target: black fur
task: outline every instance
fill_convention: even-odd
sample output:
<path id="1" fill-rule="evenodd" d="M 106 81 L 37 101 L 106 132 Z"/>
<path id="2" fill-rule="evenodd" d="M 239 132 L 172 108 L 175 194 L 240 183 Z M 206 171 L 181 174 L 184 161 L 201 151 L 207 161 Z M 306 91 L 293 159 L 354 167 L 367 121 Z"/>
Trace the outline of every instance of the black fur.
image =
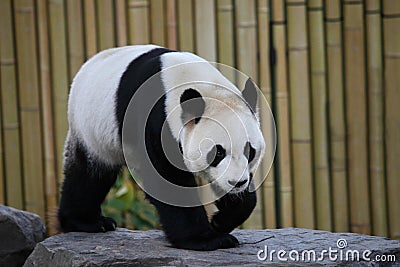
<path id="1" fill-rule="evenodd" d="M 254 114 L 256 113 L 257 99 L 258 98 L 257 91 L 256 87 L 250 77 L 246 82 L 244 90 L 243 89 L 242 94 L 244 98 L 249 106 L 251 110 Z"/>
<path id="2" fill-rule="evenodd" d="M 69 136 L 66 142 L 66 149 L 64 157 L 64 173 L 65 177 L 62 189 L 62 193 L 58 213 L 58 217 L 61 228 L 65 232 L 77 231 L 90 232 L 104 232 L 116 229 L 116 223 L 113 219 L 102 216 L 100 206 L 115 180 L 122 166 L 109 166 L 90 156 L 83 145 L 75 138 Z"/>
<path id="3" fill-rule="evenodd" d="M 255 158 L 256 152 L 256 151 L 252 146 L 250 142 L 246 142 L 245 148 L 244 149 L 244 153 L 247 159 L 248 159 L 248 163 L 249 163 Z"/>
<path id="4" fill-rule="evenodd" d="M 222 146 L 218 144 L 219 145 L 215 145 L 208 153 L 206 158 L 208 163 L 212 167 L 216 167 L 226 156 L 226 151 Z"/>
<path id="5" fill-rule="evenodd" d="M 101 216 L 100 206 L 110 188 L 115 181 L 121 166 L 109 166 L 92 157 L 87 151 L 84 145 L 71 135 L 67 140 L 64 166 L 65 178 L 58 216 L 62 229 L 66 231 L 102 232 L 115 229 L 115 220 Z M 220 248 L 234 247 L 238 245 L 237 239 L 228 233 L 243 222 L 248 217 L 255 205 L 255 193 L 248 193 L 244 192 L 242 197 L 225 196 L 215 203 L 220 210 L 212 219 L 212 227 L 208 220 L 204 207 L 178 207 L 163 203 L 147 195 L 148 200 L 157 208 L 163 228 L 169 241 L 176 247 L 197 250 L 214 250 Z M 183 159 L 179 149 L 179 145 L 168 128 L 162 132 L 162 126 L 166 120 L 165 107 L 165 94 L 157 102 L 151 111 L 146 124 L 145 133 L 139 129 L 136 137 L 145 136 L 145 148 L 151 161 L 160 175 L 167 180 L 175 184 L 188 187 L 196 186 L 195 178 L 191 172 L 176 167 L 169 162 L 162 148 L 161 141 L 161 134 L 168 145 L 172 143 L 175 147 L 172 151 L 177 155 L 183 167 Z M 116 102 L 116 116 L 121 137 L 122 131 L 122 126 L 126 110 L 132 97 L 140 86 L 149 78 L 161 70 L 162 66 L 160 55 L 174 51 L 163 48 L 156 48 L 140 56 L 131 62 L 123 74 L 118 88 Z M 150 88 L 161 94 L 163 91 L 161 79 Z M 141 165 L 145 170 L 147 162 Z M 145 112 L 137 114 L 139 116 Z M 147 181 L 144 176 L 143 181 Z"/>
<path id="6" fill-rule="evenodd" d="M 255 207 L 257 202 L 256 195 L 256 191 L 250 192 L 247 188 L 245 191 L 238 194 L 226 194 L 215 203 L 219 211 L 214 214 L 212 218 L 211 224 L 214 230 L 218 232 L 225 233 L 229 233 L 235 228 L 240 225 L 248 218 Z"/>
<path id="7" fill-rule="evenodd" d="M 191 88 L 186 90 L 182 93 L 180 100 L 180 103 L 183 111 L 182 116 L 182 120 L 184 125 L 185 124 L 189 121 L 193 119 L 194 119 L 196 125 L 200 120 L 200 119 L 204 112 L 205 106 L 205 102 L 199 92 Z"/>

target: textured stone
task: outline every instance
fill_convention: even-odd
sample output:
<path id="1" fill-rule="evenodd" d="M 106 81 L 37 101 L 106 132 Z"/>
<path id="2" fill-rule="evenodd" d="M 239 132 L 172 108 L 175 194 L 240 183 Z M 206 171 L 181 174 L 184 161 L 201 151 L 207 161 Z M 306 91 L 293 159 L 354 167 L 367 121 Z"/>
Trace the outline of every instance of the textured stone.
<path id="1" fill-rule="evenodd" d="M 70 233 L 53 236 L 38 244 L 24 266 L 257 266 L 271 263 L 270 259 L 259 260 L 257 254 L 267 246 L 269 251 L 274 250 L 285 250 L 288 261 L 279 261 L 275 252 L 272 265 L 276 266 L 299 265 L 321 265 L 376 266 L 380 264 L 373 261 L 376 255 L 394 255 L 396 262 L 386 262 L 386 266 L 400 266 L 400 242 L 386 238 L 347 233 L 335 233 L 295 228 L 290 228 L 274 230 L 237 230 L 233 232 L 241 244 L 238 248 L 217 250 L 207 252 L 183 250 L 172 248 L 165 239 L 162 231 L 133 231 L 119 228 L 117 231 L 97 234 L 81 233 Z M 329 260 L 328 253 L 321 261 L 291 261 L 288 254 L 292 250 L 298 250 L 300 257 L 303 251 L 315 250 L 317 258 L 323 249 L 337 250 L 337 260 Z M 360 257 L 359 261 L 347 261 L 344 255 L 340 261 L 340 254 L 350 250 L 358 250 Z M 336 242 L 340 239 L 346 240 L 347 246 L 339 249 Z M 362 259 L 362 253 L 367 250 L 372 251 L 368 256 L 372 261 Z M 263 257 L 264 253 L 259 254 Z"/>
<path id="2" fill-rule="evenodd" d="M 45 238 L 45 227 L 43 222 L 39 216 L 35 214 L 0 205 L 0 266 L 21 266 L 32 251 L 37 243 L 41 241 Z"/>

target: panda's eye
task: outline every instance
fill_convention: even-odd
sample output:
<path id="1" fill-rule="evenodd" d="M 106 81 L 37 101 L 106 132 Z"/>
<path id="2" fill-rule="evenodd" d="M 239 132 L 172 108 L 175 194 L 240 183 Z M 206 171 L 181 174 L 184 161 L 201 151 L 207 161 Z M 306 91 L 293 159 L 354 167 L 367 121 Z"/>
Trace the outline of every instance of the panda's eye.
<path id="1" fill-rule="evenodd" d="M 248 160 L 248 164 L 249 163 L 254 159 L 256 152 L 256 150 L 251 146 L 250 142 L 247 142 L 244 149 L 244 154 Z"/>
<path id="2" fill-rule="evenodd" d="M 226 154 L 226 152 L 224 148 L 220 145 L 215 145 L 207 155 L 207 161 L 210 166 L 215 167 L 225 158 Z"/>

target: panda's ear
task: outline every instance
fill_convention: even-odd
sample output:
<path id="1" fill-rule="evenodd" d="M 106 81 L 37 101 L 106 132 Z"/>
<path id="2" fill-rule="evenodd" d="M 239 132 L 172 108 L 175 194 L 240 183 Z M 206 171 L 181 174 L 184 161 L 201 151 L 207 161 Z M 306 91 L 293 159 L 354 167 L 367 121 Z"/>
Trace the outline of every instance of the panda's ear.
<path id="1" fill-rule="evenodd" d="M 257 89 L 251 78 L 248 78 L 246 82 L 244 90 L 243 89 L 242 94 L 244 98 L 254 113 L 256 113 L 257 99 Z"/>
<path id="2" fill-rule="evenodd" d="M 186 89 L 182 94 L 180 98 L 180 104 L 182 108 L 182 113 L 181 117 L 184 124 L 194 119 L 195 124 L 197 124 L 200 120 L 200 119 L 204 112 L 205 106 L 205 102 L 201 95 L 198 91 L 195 90 L 190 88 L 191 89 Z"/>

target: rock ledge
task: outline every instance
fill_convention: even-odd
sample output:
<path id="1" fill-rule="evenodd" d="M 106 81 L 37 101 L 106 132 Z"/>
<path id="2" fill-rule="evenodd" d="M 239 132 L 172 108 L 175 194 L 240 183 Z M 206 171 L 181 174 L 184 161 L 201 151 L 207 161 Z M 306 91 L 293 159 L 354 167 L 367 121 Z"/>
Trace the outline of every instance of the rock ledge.
<path id="1" fill-rule="evenodd" d="M 400 241 L 392 240 L 386 238 L 348 233 L 334 233 L 322 231 L 294 228 L 289 228 L 273 230 L 237 230 L 233 232 L 241 244 L 238 248 L 204 252 L 175 249 L 170 246 L 161 231 L 133 231 L 119 228 L 117 231 L 97 234 L 81 233 L 73 233 L 63 234 L 51 237 L 38 244 L 23 266 L 258 266 L 268 264 L 276 266 L 298 265 L 345 266 L 400 266 Z M 359 259 L 352 259 L 357 256 L 358 251 Z M 280 252 L 281 260 L 277 259 Z M 313 256 L 313 250 L 315 254 L 315 260 Z M 385 258 L 387 260 L 377 262 Z"/>

